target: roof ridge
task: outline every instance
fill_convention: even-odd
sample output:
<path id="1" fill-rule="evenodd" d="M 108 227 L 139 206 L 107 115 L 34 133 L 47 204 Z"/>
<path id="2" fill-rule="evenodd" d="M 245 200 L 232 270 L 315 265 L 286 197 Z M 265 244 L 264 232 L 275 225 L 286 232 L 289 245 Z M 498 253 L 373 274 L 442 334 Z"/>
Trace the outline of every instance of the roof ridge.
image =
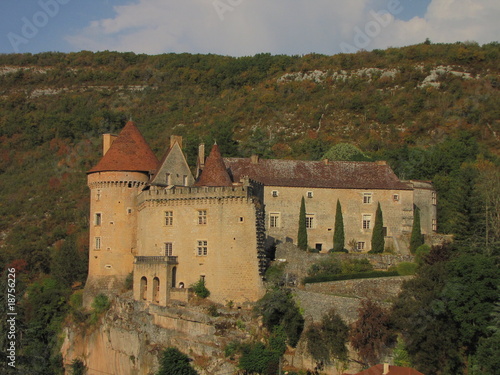
<path id="1" fill-rule="evenodd" d="M 230 177 L 223 159 L 218 145 L 214 144 L 208 157 L 206 160 L 204 168 L 198 180 L 193 186 L 232 186 L 232 181 Z"/>

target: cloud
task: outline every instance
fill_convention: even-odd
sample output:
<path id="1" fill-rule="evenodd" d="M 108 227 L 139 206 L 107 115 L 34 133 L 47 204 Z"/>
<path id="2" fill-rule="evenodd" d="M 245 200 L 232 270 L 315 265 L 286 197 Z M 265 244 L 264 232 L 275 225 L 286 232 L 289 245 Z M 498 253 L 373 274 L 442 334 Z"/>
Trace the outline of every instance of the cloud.
<path id="1" fill-rule="evenodd" d="M 368 49 L 407 45 L 422 42 L 428 37 L 434 42 L 449 42 L 473 40 L 483 43 L 492 41 L 500 35 L 500 2 L 496 0 L 432 0 L 424 17 L 415 17 L 407 21 L 398 20 L 397 13 L 386 15 L 387 24 L 377 26 L 374 14 L 388 8 L 388 3 L 399 3 L 398 0 L 232 0 L 137 0 L 133 3 L 114 7 L 115 17 L 95 21 L 79 32 L 66 38 L 75 49 L 133 51 L 139 53 L 155 54 L 169 52 L 213 53 L 237 56 L 254 54 L 262 52 L 297 54 L 313 52 L 328 54 L 339 53 L 346 45 Z M 359 34 L 366 31 L 370 34 L 359 44 Z M 405 2 L 401 0 L 399 7 L 403 7 Z"/>

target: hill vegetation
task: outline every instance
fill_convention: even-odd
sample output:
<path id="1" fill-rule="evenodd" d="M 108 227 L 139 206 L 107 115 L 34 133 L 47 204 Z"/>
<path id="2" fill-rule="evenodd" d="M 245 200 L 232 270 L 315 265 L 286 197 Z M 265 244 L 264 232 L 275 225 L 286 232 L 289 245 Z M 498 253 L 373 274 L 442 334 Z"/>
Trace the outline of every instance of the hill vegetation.
<path id="1" fill-rule="evenodd" d="M 89 201 L 85 174 L 100 158 L 101 133 L 119 131 L 130 117 L 134 120 L 158 156 L 166 150 L 168 136 L 175 134 L 184 136 L 184 149 L 193 167 L 199 141 L 211 144 L 216 139 L 224 156 L 248 156 L 253 153 L 272 158 L 321 159 L 324 155 L 355 160 L 387 160 L 400 178 L 432 180 L 438 192 L 438 228 L 441 233 L 454 233 L 468 253 L 498 256 L 500 236 L 500 173 L 499 169 L 500 117 L 500 43 L 492 43 L 482 46 L 472 43 L 440 44 L 425 43 L 407 47 L 337 55 L 274 56 L 267 54 L 237 58 L 213 55 L 169 54 L 152 56 L 112 52 L 53 53 L 0 55 L 0 268 L 16 267 L 19 326 L 19 367 L 42 373 L 59 373 L 62 359 L 57 356 L 57 332 L 69 309 L 68 302 L 73 289 L 79 288 L 85 282 L 88 246 L 88 215 Z M 2 295 L 0 310 L 4 313 L 6 296 Z M 0 283 L 7 283 L 5 273 Z M 6 347 L 3 336 L 0 341 Z"/>

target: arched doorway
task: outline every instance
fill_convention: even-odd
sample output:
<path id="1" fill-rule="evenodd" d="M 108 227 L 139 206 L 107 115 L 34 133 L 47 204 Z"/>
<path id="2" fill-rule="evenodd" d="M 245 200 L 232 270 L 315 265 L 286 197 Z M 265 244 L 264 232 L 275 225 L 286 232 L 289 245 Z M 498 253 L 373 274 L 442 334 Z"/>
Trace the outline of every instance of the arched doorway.
<path id="1" fill-rule="evenodd" d="M 144 276 L 143 276 L 140 281 L 140 299 L 145 300 L 147 299 L 147 278 Z"/>
<path id="2" fill-rule="evenodd" d="M 158 277 L 155 277 L 153 280 L 153 300 L 154 302 L 159 303 L 160 295 L 160 282 Z"/>

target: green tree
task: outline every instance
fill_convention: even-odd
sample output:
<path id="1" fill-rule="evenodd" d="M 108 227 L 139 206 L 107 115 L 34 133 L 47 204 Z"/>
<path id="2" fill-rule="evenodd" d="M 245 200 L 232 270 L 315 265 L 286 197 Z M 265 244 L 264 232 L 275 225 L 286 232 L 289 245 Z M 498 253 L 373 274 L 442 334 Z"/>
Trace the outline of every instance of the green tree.
<path id="1" fill-rule="evenodd" d="M 258 342 L 254 344 L 245 346 L 239 362 L 239 367 L 249 373 L 255 373 L 265 375 L 273 375 L 278 372 L 279 362 L 279 355 L 277 352 L 267 349 L 263 343 Z"/>
<path id="2" fill-rule="evenodd" d="M 160 368 L 156 375 L 196 375 L 199 373 L 191 367 L 190 363 L 190 359 L 176 348 L 170 347 L 165 349 L 160 360 Z"/>
<path id="3" fill-rule="evenodd" d="M 298 241 L 298 247 L 304 251 L 308 249 L 308 238 L 306 224 L 306 214 L 305 201 L 304 197 L 302 197 L 301 202 L 299 216 Z"/>
<path id="4" fill-rule="evenodd" d="M 84 253 L 77 250 L 75 236 L 71 235 L 65 239 L 63 244 L 59 250 L 55 249 L 52 257 L 51 270 L 52 275 L 59 281 L 68 286 L 72 286 L 73 283 L 77 281 L 84 282 L 87 275 L 87 265 L 88 261 L 87 257 Z"/>
<path id="5" fill-rule="evenodd" d="M 343 251 L 345 246 L 345 242 L 344 225 L 342 212 L 341 205 L 339 200 L 337 200 L 336 212 L 335 219 L 334 238 L 333 249 L 334 252 L 338 252 Z"/>
<path id="6" fill-rule="evenodd" d="M 347 362 L 348 356 L 347 344 L 349 333 L 349 329 L 341 317 L 337 314 L 335 310 L 331 308 L 322 318 L 321 322 L 317 323 L 312 323 L 308 328 L 305 334 L 307 342 L 307 350 L 316 362 L 318 368 L 322 368 L 324 364 L 331 363 L 333 359 L 343 362 Z"/>
<path id="7" fill-rule="evenodd" d="M 383 223 L 383 217 L 381 208 L 380 203 L 378 203 L 375 218 L 374 228 L 373 229 L 371 243 L 371 248 L 370 253 L 383 253 L 385 246 L 384 232 Z"/>
<path id="8" fill-rule="evenodd" d="M 263 323 L 269 332 L 273 332 L 275 327 L 282 326 L 286 334 L 288 343 L 290 346 L 295 347 L 299 340 L 304 326 L 304 320 L 300 311 L 294 301 L 290 290 L 276 289 L 267 292 L 262 299 L 257 302 L 255 309 L 263 318 Z"/>
<path id="9" fill-rule="evenodd" d="M 410 241 L 410 251 L 413 255 L 415 253 L 417 248 L 424 244 L 423 237 L 421 231 L 420 215 L 420 211 L 418 207 L 415 206 L 413 223 Z"/>

